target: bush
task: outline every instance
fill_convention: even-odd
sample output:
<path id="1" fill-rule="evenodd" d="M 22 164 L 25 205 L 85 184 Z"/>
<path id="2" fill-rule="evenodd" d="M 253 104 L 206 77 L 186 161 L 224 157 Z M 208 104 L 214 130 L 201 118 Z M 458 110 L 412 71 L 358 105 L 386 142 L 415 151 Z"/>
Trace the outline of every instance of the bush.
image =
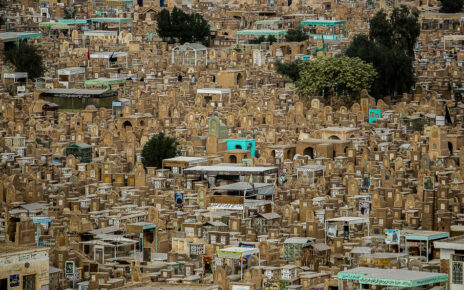
<path id="1" fill-rule="evenodd" d="M 142 162 L 145 167 L 152 167 L 161 168 L 163 159 L 171 158 L 176 156 L 178 152 L 177 147 L 179 145 L 175 138 L 165 136 L 163 132 L 154 135 L 145 145 L 142 151 Z"/>
<path id="2" fill-rule="evenodd" d="M 177 40 L 182 44 L 188 42 L 200 42 L 208 46 L 208 38 L 210 34 L 210 28 L 208 23 L 199 13 L 187 14 L 175 6 L 171 12 L 166 9 L 161 10 L 157 15 L 157 32 L 159 37 L 166 41 L 173 42 Z"/>
<path id="3" fill-rule="evenodd" d="M 305 63 L 301 68 L 298 81 L 296 83 L 297 89 L 300 95 L 307 96 L 321 95 L 325 96 L 330 91 L 339 92 L 351 99 L 358 96 L 363 89 L 369 89 L 377 74 L 371 64 L 367 64 L 358 58 L 353 58 L 345 56 L 328 58 L 321 57 L 309 62 Z"/>
<path id="4" fill-rule="evenodd" d="M 413 64 L 414 58 L 414 48 L 417 38 L 420 33 L 420 27 L 418 21 L 418 13 L 415 11 L 410 11 L 408 7 L 403 6 L 394 9 L 389 19 L 384 11 L 380 11 L 371 19 L 370 26 L 369 37 L 365 35 L 357 35 L 347 49 L 345 54 L 350 57 L 359 57 L 364 61 L 373 65 L 378 74 L 371 88 L 371 93 L 374 97 L 379 98 L 395 95 L 400 95 L 411 90 L 415 83 L 414 70 Z"/>
<path id="5" fill-rule="evenodd" d="M 31 45 L 25 42 L 21 42 L 19 45 L 9 49 L 5 51 L 5 57 L 6 61 L 13 65 L 16 72 L 28 72 L 28 79 L 35 79 L 42 76 L 45 70 L 43 63 L 42 52 L 40 49 L 33 45 Z"/>
<path id="6" fill-rule="evenodd" d="M 464 4 L 464 0 L 439 0 L 441 4 L 440 12 L 447 13 L 458 13 L 462 11 Z"/>
<path id="7" fill-rule="evenodd" d="M 276 65 L 277 73 L 288 77 L 294 82 L 295 82 L 299 79 L 299 75 L 301 70 L 302 61 L 300 60 L 296 60 L 292 62 L 277 62 Z"/>
<path id="8" fill-rule="evenodd" d="M 289 29 L 287 33 L 285 36 L 287 42 L 299 42 L 307 40 L 309 37 L 302 29 L 300 26 L 298 29 L 290 30 Z"/>

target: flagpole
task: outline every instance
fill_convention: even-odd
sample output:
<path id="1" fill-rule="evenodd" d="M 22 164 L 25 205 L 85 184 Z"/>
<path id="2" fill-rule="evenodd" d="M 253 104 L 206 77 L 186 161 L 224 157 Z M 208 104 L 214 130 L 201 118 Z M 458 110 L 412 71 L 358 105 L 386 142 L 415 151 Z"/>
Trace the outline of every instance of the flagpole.
<path id="1" fill-rule="evenodd" d="M 245 198 L 247 190 L 247 188 L 245 188 L 243 199 L 243 203 L 242 214 L 242 220 L 244 220 L 245 216 Z"/>
<path id="2" fill-rule="evenodd" d="M 272 195 L 272 213 L 274 213 L 274 203 L 275 205 L 274 198 L 275 193 L 276 195 L 277 189 L 277 181 L 278 179 L 275 180 L 274 189 L 274 193 Z"/>

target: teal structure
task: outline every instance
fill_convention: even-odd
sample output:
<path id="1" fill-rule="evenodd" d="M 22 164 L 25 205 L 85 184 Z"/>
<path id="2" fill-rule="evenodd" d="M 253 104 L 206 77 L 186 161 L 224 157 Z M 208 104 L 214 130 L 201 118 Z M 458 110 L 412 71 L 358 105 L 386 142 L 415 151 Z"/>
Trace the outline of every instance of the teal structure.
<path id="1" fill-rule="evenodd" d="M 256 147 L 255 140 L 253 139 L 244 140 L 236 139 L 227 139 L 229 140 L 225 140 L 227 145 L 227 151 L 238 149 L 245 150 L 249 150 L 251 154 L 250 153 L 251 157 L 255 157 L 255 151 Z"/>
<path id="2" fill-rule="evenodd" d="M 379 109 L 369 109 L 369 124 L 374 123 L 376 123 L 378 118 L 381 118 L 381 110 Z"/>
<path id="3" fill-rule="evenodd" d="M 449 238 L 450 236 L 449 232 L 444 232 L 422 231 L 408 231 L 406 230 L 401 233 L 402 236 L 404 236 L 405 244 L 405 250 L 407 254 L 408 252 L 408 241 L 414 241 L 425 242 L 426 246 L 426 261 L 429 262 L 429 250 L 430 242 L 442 239 Z"/>
<path id="4" fill-rule="evenodd" d="M 88 24 L 89 20 L 87 19 L 58 19 L 58 23 L 67 24 Z"/>
<path id="5" fill-rule="evenodd" d="M 301 25 L 316 26 L 331 26 L 332 28 L 332 35 L 317 35 L 319 34 L 310 35 L 315 39 L 338 40 L 340 40 L 341 36 L 335 34 L 335 30 L 337 26 L 343 26 L 343 37 L 346 37 L 346 22 L 343 20 L 304 20 L 300 22 Z"/>
<path id="6" fill-rule="evenodd" d="M 32 219 L 33 223 L 36 224 L 36 246 L 39 247 L 40 245 L 40 237 L 39 230 L 40 224 L 44 223 L 48 223 L 50 224 L 52 223 L 52 219 L 49 217 L 37 217 Z"/>
<path id="7" fill-rule="evenodd" d="M 431 289 L 430 285 L 445 282 L 445 289 L 448 289 L 448 274 L 428 272 L 424 272 L 399 269 L 386 269 L 362 267 L 358 267 L 344 271 L 338 272 L 337 276 L 338 280 L 338 289 L 342 289 L 341 284 L 342 280 L 348 280 L 359 284 L 359 289 L 367 289 L 363 286 L 371 285 L 385 286 L 390 289 L 399 289 L 415 287 L 423 287 L 430 286 L 426 288 Z"/>

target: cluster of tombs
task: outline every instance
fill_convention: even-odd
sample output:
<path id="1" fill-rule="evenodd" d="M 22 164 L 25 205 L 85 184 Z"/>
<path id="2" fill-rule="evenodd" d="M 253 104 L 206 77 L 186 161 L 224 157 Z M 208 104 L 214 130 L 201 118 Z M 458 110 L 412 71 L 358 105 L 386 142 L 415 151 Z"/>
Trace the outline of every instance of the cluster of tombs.
<path id="1" fill-rule="evenodd" d="M 4 64 L 1 71 L 0 124 L 0 288 L 47 289 L 97 289 L 150 287 L 204 289 L 338 289 L 393 287 L 416 287 L 440 289 L 463 287 L 464 236 L 464 104 L 461 100 L 462 62 L 461 14 L 438 14 L 437 1 L 408 1 L 404 4 L 421 9 L 421 35 L 415 49 L 417 84 L 413 92 L 393 101 L 376 100 L 364 92 L 350 107 L 326 105 L 317 95 L 310 98 L 298 96 L 290 80 L 275 73 L 275 61 L 307 60 L 340 54 L 355 34 L 368 31 L 368 21 L 380 7 L 390 11 L 395 1 L 257 1 L 182 1 L 52 1 L 8 3 L 0 37 L 0 49 L 7 50 L 23 41 L 43 47 L 46 75 L 34 80 Z M 209 47 L 198 43 L 173 44 L 164 42 L 156 36 L 156 14 L 164 7 L 177 7 L 201 13 L 211 25 Z M 141 152 L 150 138 L 161 131 L 179 141 L 179 156 L 164 159 L 161 168 L 143 166 Z M 285 42 L 286 30 L 306 26 L 312 38 L 301 42 Z M 249 40 L 261 35 L 276 35 L 277 43 L 252 44 Z M 74 18 L 64 18 L 70 6 L 75 12 Z"/>

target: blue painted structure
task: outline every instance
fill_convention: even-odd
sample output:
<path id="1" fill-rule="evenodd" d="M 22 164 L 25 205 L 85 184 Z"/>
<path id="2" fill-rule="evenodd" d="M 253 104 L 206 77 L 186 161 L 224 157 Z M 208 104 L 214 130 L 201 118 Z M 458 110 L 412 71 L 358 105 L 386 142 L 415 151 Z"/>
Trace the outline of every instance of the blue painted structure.
<path id="1" fill-rule="evenodd" d="M 403 233 L 400 233 L 404 236 L 405 244 L 405 250 L 407 254 L 408 252 L 408 240 L 411 241 L 425 241 L 426 245 L 426 261 L 429 262 L 429 245 L 431 241 L 433 241 L 441 239 L 449 238 L 450 236 L 449 232 L 426 231 L 411 230 L 407 230 Z"/>
<path id="2" fill-rule="evenodd" d="M 307 19 L 309 20 L 304 20 L 300 22 L 300 25 L 305 25 L 317 27 L 315 26 L 327 26 L 332 27 L 332 35 L 311 34 L 310 36 L 313 36 L 314 39 L 336 40 L 340 40 L 343 34 L 343 38 L 346 37 L 346 31 L 345 29 L 346 25 L 346 21 L 342 20 L 325 20 Z M 343 28 L 343 32 L 342 35 L 339 35 L 335 34 L 335 29 L 340 26 L 344 27 Z"/>
<path id="3" fill-rule="evenodd" d="M 39 247 L 40 236 L 39 231 L 39 227 L 41 223 L 51 223 L 52 221 L 53 220 L 49 217 L 34 217 L 32 220 L 35 225 L 36 223 L 36 246 Z"/>
<path id="4" fill-rule="evenodd" d="M 379 109 L 369 109 L 369 123 L 376 123 L 378 118 L 381 118 L 381 110 Z"/>
<path id="5" fill-rule="evenodd" d="M 255 151 L 256 147 L 255 140 L 253 139 L 244 140 L 238 139 L 227 139 L 229 140 L 225 140 L 227 145 L 227 151 L 238 149 L 245 150 L 250 150 L 250 155 L 251 157 L 255 157 Z"/>

